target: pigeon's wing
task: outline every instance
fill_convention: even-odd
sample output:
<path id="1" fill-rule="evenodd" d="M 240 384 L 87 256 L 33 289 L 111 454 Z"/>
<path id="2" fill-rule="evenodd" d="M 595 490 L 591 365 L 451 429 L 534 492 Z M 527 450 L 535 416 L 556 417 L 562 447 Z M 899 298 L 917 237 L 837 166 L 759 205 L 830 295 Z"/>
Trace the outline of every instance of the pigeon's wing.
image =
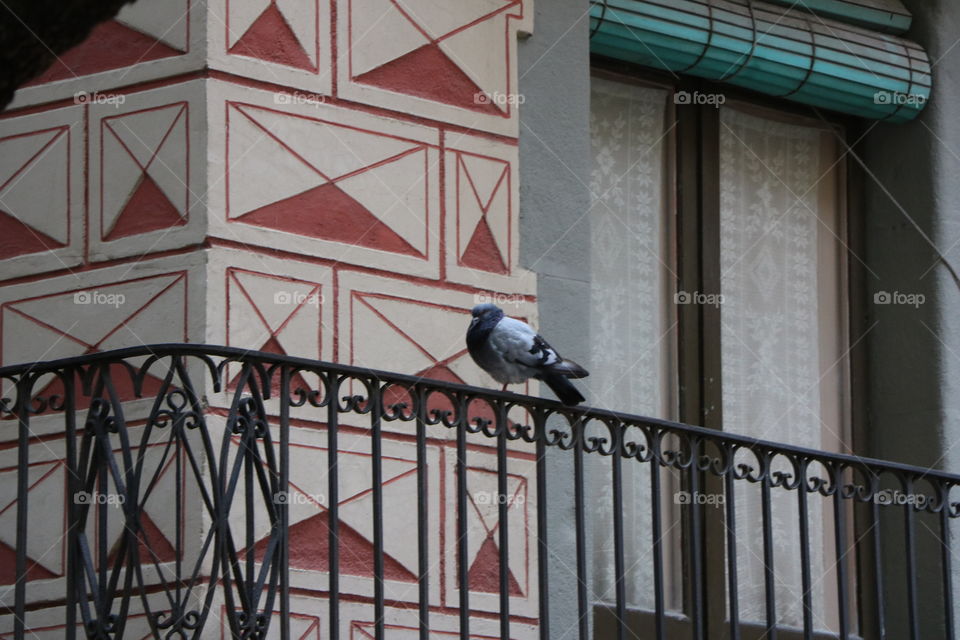
<path id="1" fill-rule="evenodd" d="M 549 372 L 569 377 L 583 377 L 589 374 L 584 369 L 575 363 L 563 358 L 529 325 L 514 318 L 504 317 L 497 325 L 490 336 L 490 346 L 500 354 L 502 358 L 525 372 L 530 377 Z"/>

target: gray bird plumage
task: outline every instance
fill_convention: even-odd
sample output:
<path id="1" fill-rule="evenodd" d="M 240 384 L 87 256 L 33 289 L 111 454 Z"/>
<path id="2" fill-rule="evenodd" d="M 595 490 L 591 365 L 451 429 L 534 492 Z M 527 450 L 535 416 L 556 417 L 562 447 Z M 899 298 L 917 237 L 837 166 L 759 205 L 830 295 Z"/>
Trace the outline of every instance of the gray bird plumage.
<path id="1" fill-rule="evenodd" d="M 506 316 L 498 306 L 489 303 L 475 306 L 472 311 L 473 318 L 467 332 L 466 340 L 469 352 L 476 363 L 497 381 L 505 385 L 523 382 L 530 378 L 540 379 L 549 386 L 564 404 L 573 405 L 583 402 L 584 398 L 567 378 L 581 378 L 590 374 L 577 363 L 563 358 L 531 327 L 522 321 Z"/>

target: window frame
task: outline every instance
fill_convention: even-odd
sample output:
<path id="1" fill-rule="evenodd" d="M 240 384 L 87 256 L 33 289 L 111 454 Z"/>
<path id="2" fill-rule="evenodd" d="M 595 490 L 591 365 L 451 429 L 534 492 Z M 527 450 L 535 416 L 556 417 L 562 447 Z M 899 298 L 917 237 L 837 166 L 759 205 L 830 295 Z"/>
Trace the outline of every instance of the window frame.
<path id="1" fill-rule="evenodd" d="M 844 305 L 848 354 L 849 445 L 854 455 L 867 451 L 867 363 L 864 337 L 869 331 L 867 316 L 867 269 L 860 259 L 865 246 L 863 206 L 864 172 L 852 157 L 874 125 L 859 119 L 831 112 L 825 112 L 711 81 L 659 71 L 591 54 L 591 76 L 679 92 L 721 93 L 730 101 L 767 111 L 774 111 L 790 122 L 806 121 L 844 133 L 838 137 L 838 155 L 843 159 L 840 188 L 844 210 L 840 223 L 848 249 L 842 268 Z M 668 104 L 667 122 L 670 127 L 669 155 L 673 220 L 669 229 L 674 265 L 679 278 L 674 290 L 720 293 L 720 110 L 712 105 L 673 104 Z M 678 421 L 723 431 L 720 306 L 704 305 L 675 305 L 678 323 L 675 356 L 674 386 Z M 704 631 L 724 638 L 728 632 L 725 565 L 725 537 L 712 532 L 723 532 L 723 510 L 699 508 L 703 532 L 703 579 L 698 594 L 692 592 L 689 546 L 690 522 L 683 522 L 681 585 L 684 615 L 667 614 L 665 633 L 696 636 L 689 613 L 696 594 L 703 608 Z M 860 637 L 878 635 L 872 589 L 860 588 L 854 605 Z M 873 536 L 866 535 L 867 505 L 858 505 L 853 514 L 850 532 L 865 560 L 873 557 Z M 594 606 L 594 637 L 605 638 L 616 631 L 615 609 L 602 603 Z M 654 612 L 629 610 L 627 624 L 640 638 L 653 637 Z M 872 562 L 855 559 L 851 574 L 859 585 L 873 585 Z M 740 621 L 743 638 L 762 638 L 765 632 L 764 626 Z M 704 477 L 703 491 L 723 492 L 722 479 Z M 787 640 L 803 638 L 803 631 L 778 627 L 778 636 Z M 832 637 L 815 633 L 814 638 Z"/>

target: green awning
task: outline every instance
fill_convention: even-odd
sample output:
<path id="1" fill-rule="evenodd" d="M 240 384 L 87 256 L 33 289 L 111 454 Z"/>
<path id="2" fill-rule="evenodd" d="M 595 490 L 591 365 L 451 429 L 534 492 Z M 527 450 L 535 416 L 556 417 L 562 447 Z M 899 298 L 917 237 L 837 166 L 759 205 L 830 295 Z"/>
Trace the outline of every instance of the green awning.
<path id="1" fill-rule="evenodd" d="M 897 33 L 904 33 L 911 27 L 912 15 L 899 0 L 768 0 L 770 2 L 785 6 L 791 9 L 805 9 L 819 15 L 862 26 L 884 32 Z"/>
<path id="2" fill-rule="evenodd" d="M 866 118 L 902 122 L 913 120 L 926 105 L 931 92 L 931 70 L 929 57 L 922 47 L 905 39 L 762 2 L 719 0 L 591 0 L 591 52 L 675 73 L 683 73 L 740 86 L 772 96 Z"/>

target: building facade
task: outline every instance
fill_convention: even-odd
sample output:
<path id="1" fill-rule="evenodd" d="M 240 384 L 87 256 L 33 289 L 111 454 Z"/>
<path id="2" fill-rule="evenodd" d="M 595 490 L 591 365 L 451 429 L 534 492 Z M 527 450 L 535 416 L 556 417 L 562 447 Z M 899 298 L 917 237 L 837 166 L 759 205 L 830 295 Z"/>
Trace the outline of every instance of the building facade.
<path id="1" fill-rule="evenodd" d="M 234 422 L 245 394 L 262 395 L 262 415 L 284 417 L 286 603 L 262 605 L 285 620 L 248 637 L 345 638 L 465 637 L 475 638 L 634 634 L 639 637 L 725 637 L 735 614 L 746 638 L 778 627 L 784 637 L 951 637 L 953 607 L 949 586 L 954 543 L 945 535 L 951 483 L 918 486 L 924 470 L 954 470 L 955 273 L 953 68 L 957 9 L 947 2 L 782 2 L 502 0 L 217 0 L 138 0 L 24 87 L 0 118 L 0 367 L 164 343 L 218 345 L 489 388 L 495 384 L 470 359 L 463 339 L 473 305 L 491 301 L 537 327 L 568 357 L 587 364 L 588 405 L 824 452 L 919 466 L 902 485 L 798 454 L 786 460 L 699 441 L 693 451 L 767 474 L 738 494 L 669 460 L 651 481 L 648 465 L 627 465 L 488 438 L 435 430 L 421 443 L 409 424 L 342 417 L 277 400 L 285 391 L 323 387 L 323 375 L 300 370 L 284 382 L 251 382 L 251 368 L 227 362 L 220 387 L 198 386 L 208 432 L 238 461 L 246 443 Z M 66 597 L 76 503 L 62 410 L 54 402 L 18 431 L 12 419 L 0 453 L 0 637 L 59 638 L 91 628 Z M 116 448 L 142 458 L 151 488 L 140 509 L 141 562 L 157 571 L 203 555 L 217 516 L 191 488 L 201 476 L 163 454 L 163 442 L 148 431 L 170 380 L 155 372 L 133 382 L 118 365 L 111 397 L 143 443 Z M 90 565 L 105 578 L 126 545 L 118 482 L 103 476 L 89 513 Z M 227 516 L 248 544 L 232 551 L 252 569 L 274 550 L 274 510 L 252 502 Z M 190 637 L 236 637 L 235 607 L 216 584 L 191 596 L 206 614 L 201 632 L 179 618 L 173 629 Z M 149 574 L 149 595 L 131 601 L 118 637 L 167 637 L 159 578 Z M 782 87 L 753 67 L 780 31 L 810 57 Z M 847 96 L 844 84 L 896 77 L 905 63 L 908 85 L 892 93 L 923 98 L 908 106 Z M 708 34 L 678 62 L 643 29 L 659 20 Z M 898 512 L 876 510 L 877 496 L 915 495 L 940 499 L 904 529 Z M 806 478 L 827 478 L 800 507 L 775 491 L 777 474 Z M 712 38 L 736 38 L 720 24 L 749 33 L 747 51 L 709 68 Z M 812 81 L 831 61 L 829 39 L 853 58 L 831 90 Z M 46 373 L 32 387 L 37 399 L 70 396 L 64 379 Z M 869 486 L 869 499 L 843 504 L 843 484 Z M 330 450 L 337 451 L 336 493 L 330 494 Z M 646 437 L 650 450 L 692 447 Z M 353 379 L 340 395 L 368 393 Z M 538 384 L 512 389 L 538 396 Z"/>

